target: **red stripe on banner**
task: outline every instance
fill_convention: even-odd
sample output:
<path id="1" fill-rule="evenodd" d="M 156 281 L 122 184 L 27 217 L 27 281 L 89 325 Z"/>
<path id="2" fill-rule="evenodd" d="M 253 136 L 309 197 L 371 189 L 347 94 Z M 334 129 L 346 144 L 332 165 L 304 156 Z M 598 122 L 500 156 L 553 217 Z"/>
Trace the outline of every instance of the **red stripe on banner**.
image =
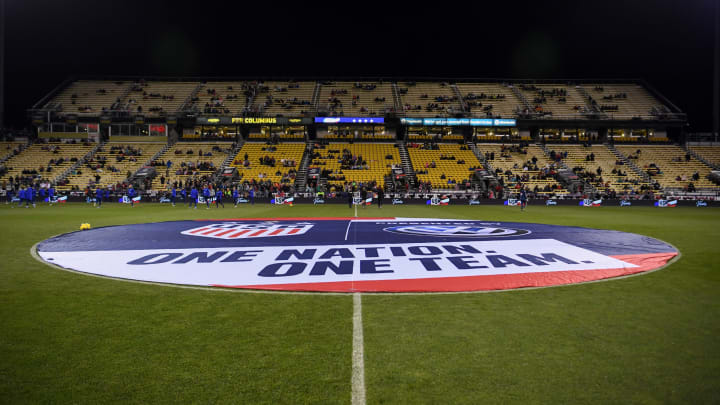
<path id="1" fill-rule="evenodd" d="M 230 238 L 235 238 L 244 234 L 250 231 L 248 230 L 244 230 L 228 236 Z"/>
<path id="2" fill-rule="evenodd" d="M 264 229 L 260 229 L 262 230 L 258 230 L 258 231 L 248 235 L 250 237 L 252 237 L 260 235 L 266 232 L 268 230 Z"/>
<path id="3" fill-rule="evenodd" d="M 204 231 L 210 228 L 201 228 L 190 232 L 188 233 L 195 234 L 199 232 Z"/>
<path id="4" fill-rule="evenodd" d="M 499 290 L 572 284 L 616 277 L 644 272 L 661 267 L 678 254 L 677 252 L 610 256 L 640 267 L 594 270 L 576 270 L 553 272 L 528 273 L 477 276 L 413 279 L 330 282 L 242 286 L 213 285 L 219 287 L 271 290 L 314 291 L 319 292 L 450 292 Z"/>
<path id="5" fill-rule="evenodd" d="M 236 218 L 214 219 L 201 219 L 193 220 L 198 222 L 217 221 L 289 221 L 318 220 L 316 221 L 325 220 L 394 220 L 394 217 L 274 217 L 272 218 Z"/>
<path id="6" fill-rule="evenodd" d="M 292 229 L 287 233 L 291 235 L 297 233 L 302 229 L 299 228 L 294 228 Z"/>
<path id="7" fill-rule="evenodd" d="M 268 236 L 271 236 L 276 235 L 286 230 L 285 228 L 281 228 L 273 231 L 268 234 Z M 289 233 L 293 233 L 292 231 Z"/>
<path id="8" fill-rule="evenodd" d="M 214 228 L 216 229 L 212 229 L 206 232 L 204 232 L 200 235 L 208 235 L 219 231 L 223 229 L 221 228 Z"/>
<path id="9" fill-rule="evenodd" d="M 215 236 L 223 236 L 223 235 L 236 231 L 233 229 L 229 229 L 231 230 L 227 230 L 223 232 L 213 235 Z"/>

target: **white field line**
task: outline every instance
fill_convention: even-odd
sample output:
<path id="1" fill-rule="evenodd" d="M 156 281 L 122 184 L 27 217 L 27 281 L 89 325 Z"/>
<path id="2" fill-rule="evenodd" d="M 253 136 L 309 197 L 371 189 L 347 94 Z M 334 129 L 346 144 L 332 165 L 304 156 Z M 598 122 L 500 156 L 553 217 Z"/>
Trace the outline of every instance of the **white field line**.
<path id="1" fill-rule="evenodd" d="M 361 293 L 353 293 L 353 339 L 352 362 L 352 390 L 351 401 L 352 405 L 365 405 L 366 401 L 364 359 L 364 352 Z"/>
<path id="2" fill-rule="evenodd" d="M 348 225 L 346 229 L 345 238 L 346 242 L 348 238 L 349 229 L 353 221 L 351 220 L 352 221 L 348 221 Z"/>

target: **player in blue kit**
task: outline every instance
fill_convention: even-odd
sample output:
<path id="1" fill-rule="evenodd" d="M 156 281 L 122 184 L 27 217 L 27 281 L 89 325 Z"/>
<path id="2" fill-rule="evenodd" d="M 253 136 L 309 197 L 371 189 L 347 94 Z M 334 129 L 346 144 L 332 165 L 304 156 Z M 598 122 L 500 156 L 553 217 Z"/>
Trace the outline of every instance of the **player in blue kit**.
<path id="1" fill-rule="evenodd" d="M 13 194 L 14 196 L 12 186 L 7 186 L 6 189 L 6 205 L 8 204 L 12 204 Z"/>
<path id="2" fill-rule="evenodd" d="M 173 185 L 173 187 L 171 187 L 171 202 L 173 207 L 175 206 L 176 196 L 176 189 Z"/>
<path id="3" fill-rule="evenodd" d="M 197 209 L 198 193 L 198 191 L 195 186 L 193 186 L 190 195 L 189 208 L 194 204 L 194 209 Z"/>
<path id="4" fill-rule="evenodd" d="M 520 203 L 521 211 L 525 211 L 524 210 L 527 204 L 527 196 L 526 189 L 524 186 L 521 190 L 520 195 Z"/>
<path id="5" fill-rule="evenodd" d="M 136 193 L 132 185 L 130 185 L 127 191 L 127 194 L 131 204 L 131 208 L 134 207 L 134 200 L 133 198 L 135 197 Z"/>
<path id="6" fill-rule="evenodd" d="M 209 209 L 210 203 L 210 190 L 208 186 L 206 184 L 203 189 L 203 195 L 206 205 L 206 209 Z"/>
<path id="7" fill-rule="evenodd" d="M 237 187 L 234 187 L 232 192 L 232 196 L 234 203 L 234 207 L 237 207 L 238 203 L 239 195 Z"/>
<path id="8" fill-rule="evenodd" d="M 95 203 L 97 208 L 101 208 L 102 201 L 103 195 L 103 191 L 100 186 L 98 186 L 95 193 L 96 195 L 95 199 Z"/>
<path id="9" fill-rule="evenodd" d="M 34 202 L 35 196 L 35 191 L 31 184 L 26 190 L 26 208 L 28 208 L 31 203 L 34 209 L 35 206 L 35 200 Z"/>
<path id="10" fill-rule="evenodd" d="M 48 189 L 48 195 L 49 205 L 53 205 L 53 203 L 55 192 L 54 185 L 53 187 L 52 183 Z"/>
<path id="11" fill-rule="evenodd" d="M 224 204 L 222 200 L 223 196 L 223 190 L 220 188 L 218 188 L 215 194 L 215 198 L 216 208 L 219 208 L 219 205 L 222 205 L 224 209 Z"/>

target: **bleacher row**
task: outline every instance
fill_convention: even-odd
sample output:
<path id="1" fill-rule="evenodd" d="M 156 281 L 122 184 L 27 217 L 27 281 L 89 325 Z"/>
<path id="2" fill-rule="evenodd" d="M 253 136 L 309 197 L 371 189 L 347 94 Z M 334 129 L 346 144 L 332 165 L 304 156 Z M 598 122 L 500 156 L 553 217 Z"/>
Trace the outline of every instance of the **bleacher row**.
<path id="1" fill-rule="evenodd" d="M 6 159 L 3 163 L 6 172 L 0 177 L 0 183 L 5 184 L 9 177 L 56 183 L 67 171 L 66 179 L 56 187 L 60 192 L 75 188 L 114 186 L 122 182 L 157 155 L 152 163 L 158 172 L 150 188 L 165 191 L 169 186 L 216 173 L 226 160 L 237 169 L 242 181 L 293 183 L 307 148 L 312 155 L 308 166 L 322 170 L 330 185 L 341 186 L 346 182 L 383 184 L 394 167 L 402 167 L 402 160 L 396 143 L 356 143 L 333 142 L 312 145 L 301 142 L 284 142 L 275 144 L 248 141 L 232 156 L 232 144 L 228 142 L 180 142 L 170 146 L 158 143 L 127 143 L 111 142 L 100 145 L 84 143 L 36 143 L 17 153 L 22 144 L 17 142 L 0 144 Z M 718 191 L 719 187 L 706 178 L 712 169 L 706 162 L 717 165 L 720 160 L 720 147 L 694 146 L 690 149 L 693 153 L 675 145 L 591 145 L 549 144 L 543 149 L 540 145 L 490 144 L 410 143 L 406 145 L 409 157 L 419 183 L 437 190 L 457 189 L 472 181 L 474 170 L 483 169 L 494 172 L 509 189 L 520 183 L 541 194 L 564 194 L 568 192 L 551 176 L 562 167 L 572 169 L 598 190 L 632 191 L 651 190 L 687 190 L 691 183 L 694 188 Z M 473 149 L 485 159 L 485 164 L 477 158 Z M 87 156 L 86 160 L 70 171 L 74 165 Z"/>
<path id="2" fill-rule="evenodd" d="M 250 113 L 268 116 L 299 116 L 315 114 L 319 112 L 332 116 L 380 116 L 392 112 L 400 116 L 417 117 L 449 116 L 462 112 L 478 117 L 512 118 L 521 113 L 533 113 L 544 118 L 582 118 L 581 114 L 592 111 L 606 114 L 614 119 L 653 118 L 670 110 L 644 87 L 635 83 L 584 83 L 579 85 L 562 82 L 547 84 L 498 83 L 396 82 L 366 81 L 359 82 L 269 81 L 97 81 L 80 80 L 70 83 L 40 108 L 83 116 L 97 116 L 109 110 L 155 117 L 184 111 L 194 113 L 218 115 L 235 115 Z"/>

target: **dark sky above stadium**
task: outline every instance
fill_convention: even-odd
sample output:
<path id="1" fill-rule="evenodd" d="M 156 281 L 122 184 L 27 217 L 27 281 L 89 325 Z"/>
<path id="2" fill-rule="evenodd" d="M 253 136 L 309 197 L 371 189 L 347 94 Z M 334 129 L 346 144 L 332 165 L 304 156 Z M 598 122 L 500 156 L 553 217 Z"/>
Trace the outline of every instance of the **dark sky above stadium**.
<path id="1" fill-rule="evenodd" d="M 442 1 L 418 2 L 336 2 L 327 4 L 299 1 L 286 4 L 274 1 L 194 1 L 6 0 L 6 109 L 8 124 L 18 127 L 28 124 L 24 111 L 69 76 L 104 75 L 141 76 L 279 76 L 286 77 L 325 76 L 559 78 L 644 78 L 687 114 L 693 131 L 710 131 L 712 121 L 713 17 L 714 0 L 663 0 L 540 2 L 505 1 L 461 3 Z"/>

